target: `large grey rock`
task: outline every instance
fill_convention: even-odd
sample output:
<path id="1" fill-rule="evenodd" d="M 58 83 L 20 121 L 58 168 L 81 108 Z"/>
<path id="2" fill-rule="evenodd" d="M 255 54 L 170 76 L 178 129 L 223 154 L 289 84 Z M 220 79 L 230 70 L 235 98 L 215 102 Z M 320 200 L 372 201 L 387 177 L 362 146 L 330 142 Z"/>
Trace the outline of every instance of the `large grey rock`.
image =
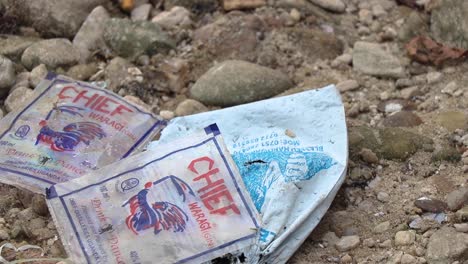
<path id="1" fill-rule="evenodd" d="M 426 253 L 426 259 L 429 264 L 450 264 L 456 261 L 463 261 L 468 259 L 468 234 L 458 232 L 453 228 L 448 227 L 444 227 L 436 232 L 430 237 Z"/>
<path id="2" fill-rule="evenodd" d="M 87 16 L 96 6 L 101 5 L 107 2 L 107 0 L 33 0 L 5 0 L 7 1 L 11 11 L 20 15 L 23 20 L 47 37 L 63 37 L 72 38 L 76 33 Z"/>
<path id="3" fill-rule="evenodd" d="M 390 53 L 384 50 L 379 44 L 366 42 L 356 42 L 354 46 L 353 53 L 353 65 L 354 69 L 365 74 L 380 77 L 399 78 L 404 76 L 404 69 L 398 59 Z"/>
<path id="4" fill-rule="evenodd" d="M 12 61 L 7 58 L 0 55 L 0 96 L 2 96 L 6 94 L 11 86 L 15 83 L 16 72 L 15 71 Z"/>
<path id="5" fill-rule="evenodd" d="M 104 27 L 106 22 L 110 17 L 108 13 L 104 7 L 98 6 L 90 13 L 82 25 L 80 29 L 73 39 L 73 44 L 78 50 L 80 54 L 80 62 L 85 63 L 91 57 L 92 53 L 98 50 L 106 49 L 106 46 L 103 35 L 104 35 Z"/>
<path id="6" fill-rule="evenodd" d="M 432 36 L 437 40 L 447 45 L 464 49 L 468 49 L 468 1 L 462 0 L 453 0 L 447 1 L 437 0 L 432 3 L 433 7 L 431 15 L 431 28 Z"/>
<path id="7" fill-rule="evenodd" d="M 11 59 L 16 59 L 21 58 L 21 56 L 25 49 L 29 47 L 31 45 L 41 39 L 36 38 L 12 35 L 0 35 L 0 55 L 2 55 Z"/>
<path id="8" fill-rule="evenodd" d="M 197 80 L 191 90 L 192 97 L 197 100 L 205 104 L 212 105 L 229 106 L 241 104 L 268 98 L 280 93 L 292 87 L 293 85 L 287 76 L 280 72 L 258 65 L 243 61 L 234 60 L 230 60 L 217 64 Z"/>
<path id="9" fill-rule="evenodd" d="M 27 48 L 24 52 L 21 59 L 22 63 L 26 68 L 31 69 L 40 64 L 44 64 L 50 69 L 55 69 L 58 67 L 66 67 L 77 63 L 79 59 L 79 52 L 75 49 L 70 41 L 66 39 L 48 39 L 36 43 Z"/>
<path id="10" fill-rule="evenodd" d="M 164 52 L 174 48 L 176 44 L 175 41 L 156 24 L 148 21 L 132 21 L 128 19 L 122 19 L 114 18 L 107 21 L 104 32 L 104 38 L 106 42 L 113 51 L 120 56 L 133 59 L 140 55 L 145 54 L 152 55 L 159 52 Z"/>

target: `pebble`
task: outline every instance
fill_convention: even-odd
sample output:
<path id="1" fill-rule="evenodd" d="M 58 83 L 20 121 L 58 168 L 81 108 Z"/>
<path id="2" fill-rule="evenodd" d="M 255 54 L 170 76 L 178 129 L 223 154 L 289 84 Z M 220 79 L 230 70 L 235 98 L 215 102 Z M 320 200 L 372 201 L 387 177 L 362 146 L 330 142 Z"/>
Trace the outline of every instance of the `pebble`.
<path id="1" fill-rule="evenodd" d="M 468 233 L 468 223 L 461 223 L 459 224 L 454 224 L 454 227 L 457 232 L 459 232 Z"/>
<path id="2" fill-rule="evenodd" d="M 244 61 L 234 60 L 227 60 L 212 67 L 211 69 L 198 79 L 191 89 L 192 98 L 206 105 L 231 106 L 255 101 L 268 98 L 278 94 L 292 87 L 293 85 L 289 78 L 281 72 L 265 67 Z"/>
<path id="3" fill-rule="evenodd" d="M 427 74 L 427 83 L 429 84 L 433 84 L 437 83 L 442 79 L 443 75 L 441 72 L 430 72 L 428 73 Z"/>
<path id="4" fill-rule="evenodd" d="M 425 197 L 421 197 L 414 202 L 414 205 L 424 211 L 429 212 L 437 213 L 442 212 L 447 208 L 447 204 L 441 200 L 433 199 Z"/>
<path id="5" fill-rule="evenodd" d="M 297 22 L 296 23 L 300 21 L 301 19 L 301 14 L 296 8 L 292 8 L 290 12 L 290 14 L 289 14 L 293 21 Z"/>
<path id="6" fill-rule="evenodd" d="M 418 262 L 416 258 L 413 256 L 409 254 L 404 254 L 401 258 L 400 263 L 403 264 L 413 264 Z"/>
<path id="7" fill-rule="evenodd" d="M 452 211 L 456 211 L 460 209 L 465 205 L 468 204 L 468 187 L 463 187 L 453 191 L 447 195 L 446 200 L 448 208 Z"/>
<path id="8" fill-rule="evenodd" d="M 400 89 L 400 94 L 401 98 L 406 99 L 410 99 L 416 96 L 421 95 L 422 95 L 422 93 L 418 86 L 411 86 L 413 87 L 408 87 L 401 90 Z"/>
<path id="9" fill-rule="evenodd" d="M 186 116 L 190 115 L 204 112 L 209 111 L 207 107 L 201 103 L 195 100 L 191 99 L 187 99 L 183 101 L 176 107 L 175 114 L 178 116 Z"/>
<path id="10" fill-rule="evenodd" d="M 468 117 L 464 112 L 458 111 L 445 111 L 447 112 L 442 112 L 438 114 L 435 118 L 435 121 L 440 125 L 446 129 L 451 132 L 456 130 L 457 129 L 464 129 L 468 127 Z"/>
<path id="11" fill-rule="evenodd" d="M 191 14 L 190 11 L 183 7 L 175 6 L 171 10 L 163 12 L 152 18 L 152 22 L 156 23 L 163 27 L 167 29 L 171 29 L 179 27 L 186 28 L 190 27 L 193 23 L 190 17 Z"/>
<path id="12" fill-rule="evenodd" d="M 70 67 L 70 68 L 67 72 L 67 76 L 68 76 L 76 80 L 80 80 L 85 81 L 89 80 L 99 69 L 96 63 L 90 63 L 88 64 L 80 64 Z"/>
<path id="13" fill-rule="evenodd" d="M 326 232 L 322 237 L 321 241 L 328 243 L 328 245 L 333 246 L 334 246 L 339 239 L 334 232 Z"/>
<path id="14" fill-rule="evenodd" d="M 173 111 L 165 110 L 161 110 L 159 114 L 163 119 L 168 120 L 169 120 L 175 117 L 175 113 Z"/>
<path id="15" fill-rule="evenodd" d="M 370 75 L 378 77 L 400 78 L 405 75 L 404 70 L 398 59 L 390 53 L 384 50 L 379 44 L 359 41 L 355 43 L 353 51 L 353 68 L 357 71 Z"/>
<path id="16" fill-rule="evenodd" d="M 355 80 L 348 80 L 340 82 L 336 85 L 337 89 L 341 92 L 353 91 L 359 88 L 359 83 Z"/>
<path id="17" fill-rule="evenodd" d="M 33 94 L 33 90 L 26 87 L 18 87 L 18 88 L 11 92 L 8 96 L 5 101 L 5 107 L 7 111 L 8 112 L 9 112 L 20 109 L 22 107 L 24 107 L 26 102 L 30 99 Z"/>
<path id="18" fill-rule="evenodd" d="M 360 240 L 359 236 L 355 235 L 350 235 L 352 236 L 344 236 L 339 239 L 335 245 L 336 249 L 341 252 L 343 252 L 351 250 L 355 248 L 360 244 Z"/>
<path id="19" fill-rule="evenodd" d="M 0 229 L 0 241 L 5 241 L 10 239 L 10 235 L 7 233 L 9 232 L 3 229 Z"/>
<path id="20" fill-rule="evenodd" d="M 0 96 L 3 95 L 7 94 L 10 87 L 14 85 L 16 77 L 16 74 L 13 62 L 7 58 L 0 55 Z"/>
<path id="21" fill-rule="evenodd" d="M 352 55 L 347 53 L 346 53 L 337 57 L 332 61 L 331 66 L 333 67 L 337 67 L 341 65 L 350 65 L 352 61 Z"/>
<path id="22" fill-rule="evenodd" d="M 128 19 L 112 18 L 106 21 L 104 31 L 104 39 L 107 45 L 118 55 L 127 58 L 134 59 L 144 54 L 150 55 L 155 55 L 156 53 L 167 52 L 174 48 L 175 48 L 176 42 L 169 34 L 162 30 L 158 24 L 148 21 L 132 21 Z"/>
<path id="23" fill-rule="evenodd" d="M 342 13 L 345 11 L 346 7 L 346 5 L 340 0 L 309 0 L 309 1 L 318 6 L 326 10 L 338 13 Z"/>
<path id="24" fill-rule="evenodd" d="M 340 263 L 353 263 L 353 258 L 348 254 L 344 255 L 342 258 L 341 256 Z"/>
<path id="25" fill-rule="evenodd" d="M 456 212 L 455 215 L 459 222 L 460 221 L 468 221 L 468 205 L 465 206 Z"/>
<path id="26" fill-rule="evenodd" d="M 110 15 L 104 7 L 98 6 L 89 14 L 72 41 L 73 45 L 78 51 L 80 54 L 80 63 L 86 63 L 91 58 L 93 53 L 98 50 L 105 51 L 108 49 L 106 45 L 103 37 L 106 21 L 110 19 Z"/>
<path id="27" fill-rule="evenodd" d="M 385 202 L 383 203 L 389 202 L 390 198 L 389 194 L 388 194 L 384 192 L 379 192 L 377 195 L 377 200 L 381 201 L 379 202 Z"/>
<path id="28" fill-rule="evenodd" d="M 29 87 L 30 85 L 30 72 L 25 71 L 18 74 L 17 73 L 15 84 L 11 87 L 10 92 L 19 87 Z"/>
<path id="29" fill-rule="evenodd" d="M 148 18 L 151 12 L 152 6 L 151 4 L 143 4 L 135 8 L 131 11 L 131 19 L 134 21 L 144 21 L 148 20 Z"/>
<path id="30" fill-rule="evenodd" d="M 15 60 L 16 60 L 21 57 L 21 56 L 25 49 L 35 42 L 39 40 L 40 39 L 29 37 L 20 36 L 14 35 L 3 35 L 0 39 L 0 55 L 2 55 L 10 59 Z"/>
<path id="31" fill-rule="evenodd" d="M 372 248 L 374 247 L 376 243 L 374 239 L 372 238 L 368 238 L 363 240 L 363 245 L 367 247 Z"/>
<path id="32" fill-rule="evenodd" d="M 373 231 L 378 234 L 383 233 L 389 230 L 391 226 L 391 225 L 390 221 L 386 221 L 384 222 L 383 222 L 379 224 L 374 227 Z"/>
<path id="33" fill-rule="evenodd" d="M 241 0 L 243 1 L 237 0 L 223 0 L 222 2 L 224 10 L 228 11 L 240 9 L 246 9 L 257 8 L 266 5 L 266 0 Z"/>
<path id="34" fill-rule="evenodd" d="M 417 126 L 423 123 L 420 117 L 412 112 L 408 111 L 399 111 L 401 112 L 396 112 L 388 116 L 382 121 L 382 125 L 386 127 L 412 127 Z"/>
<path id="35" fill-rule="evenodd" d="M 379 247 L 384 248 L 391 248 L 392 246 L 392 241 L 389 239 L 386 240 L 379 244 Z"/>
<path id="36" fill-rule="evenodd" d="M 126 95 L 125 97 L 124 95 L 124 99 L 138 106 L 148 112 L 151 112 L 151 107 L 138 97 L 130 95 Z"/>
<path id="37" fill-rule="evenodd" d="M 14 4 L 10 4 L 10 11 L 15 14 L 19 14 L 26 17 L 21 17 L 21 20 L 26 20 L 27 24 L 31 25 L 39 32 L 45 36 L 62 36 L 66 38 L 72 38 L 76 33 L 88 14 L 98 5 L 107 3 L 107 0 L 87 0 L 83 1 L 67 0 L 54 1 L 46 0 L 36 0 L 34 1 L 25 1 L 20 4 L 16 1 L 9 2 Z"/>
<path id="38" fill-rule="evenodd" d="M 53 70 L 59 67 L 67 67 L 76 64 L 80 58 L 80 53 L 72 44 L 68 39 L 56 38 L 58 39 L 49 39 L 40 41 L 33 44 L 26 49 L 23 54 L 21 58 L 21 62 L 26 68 L 31 69 L 41 64 L 45 64 L 47 68 Z"/>
<path id="39" fill-rule="evenodd" d="M 458 88 L 457 83 L 454 81 L 453 81 L 449 83 L 440 91 L 443 93 L 451 95 L 454 95 L 455 92 Z"/>
<path id="40" fill-rule="evenodd" d="M 379 159 L 377 155 L 371 150 L 367 148 L 362 148 L 359 154 L 363 160 L 364 161 L 371 164 L 377 164 L 379 161 Z"/>
<path id="41" fill-rule="evenodd" d="M 44 79 L 48 72 L 47 68 L 45 64 L 41 64 L 32 69 L 32 70 L 29 77 L 29 86 L 34 88 L 37 87 L 40 82 Z"/>
<path id="42" fill-rule="evenodd" d="M 40 216 L 48 216 L 49 212 L 45 199 L 42 195 L 34 195 L 32 199 L 31 207 L 35 213 L 39 215 Z"/>
<path id="43" fill-rule="evenodd" d="M 404 246 L 413 244 L 415 241 L 415 233 L 412 231 L 398 231 L 395 235 L 395 245 L 398 246 Z"/>

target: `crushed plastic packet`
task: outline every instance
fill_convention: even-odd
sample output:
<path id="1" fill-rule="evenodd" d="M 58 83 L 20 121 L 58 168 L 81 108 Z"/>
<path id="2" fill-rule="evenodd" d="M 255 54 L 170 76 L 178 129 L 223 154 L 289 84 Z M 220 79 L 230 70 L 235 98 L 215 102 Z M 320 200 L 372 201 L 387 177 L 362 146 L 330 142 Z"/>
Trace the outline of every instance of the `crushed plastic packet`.
<path id="1" fill-rule="evenodd" d="M 0 120 L 0 168 L 2 175 L 0 182 L 25 188 L 34 192 L 43 193 L 46 187 L 56 183 L 63 182 L 79 177 L 93 170 L 126 157 L 144 146 L 160 129 L 164 122 L 157 117 L 124 100 L 112 92 L 98 88 L 87 83 L 79 82 L 50 73 L 36 88 L 34 94 L 24 108 L 11 112 Z"/>
<path id="2" fill-rule="evenodd" d="M 205 113 L 173 119 L 163 131 L 159 141 L 150 143 L 148 149 L 158 149 L 160 145 L 175 140 L 215 121 L 224 133 L 225 142 L 237 165 L 246 186 L 263 222 L 256 245 L 249 249 L 243 251 L 242 263 L 285 263 L 304 241 L 319 222 L 329 207 L 344 179 L 347 165 L 348 153 L 347 133 L 344 110 L 339 93 L 333 85 L 321 89 L 308 91 L 293 95 L 276 98 Z"/>
<path id="3" fill-rule="evenodd" d="M 258 217 L 235 164 L 225 146 L 217 125 L 210 125 L 201 133 L 195 133 L 182 139 L 165 144 L 156 149 L 137 154 L 84 176 L 71 181 L 53 186 L 48 190 L 47 203 L 70 258 L 75 263 L 200 263 L 252 245 L 257 239 Z"/>

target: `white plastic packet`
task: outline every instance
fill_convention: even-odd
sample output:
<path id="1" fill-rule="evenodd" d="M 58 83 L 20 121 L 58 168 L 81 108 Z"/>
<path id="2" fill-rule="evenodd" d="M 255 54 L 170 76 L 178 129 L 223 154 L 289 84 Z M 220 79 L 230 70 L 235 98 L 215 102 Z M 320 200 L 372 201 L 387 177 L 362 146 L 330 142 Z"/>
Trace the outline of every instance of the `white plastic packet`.
<path id="1" fill-rule="evenodd" d="M 258 246 L 244 252 L 248 263 L 285 263 L 309 235 L 328 209 L 344 179 L 346 170 L 348 154 L 347 133 L 344 110 L 339 93 L 333 85 L 321 89 L 308 91 L 292 95 L 190 116 L 173 119 L 163 131 L 160 140 L 149 145 L 149 149 L 158 148 L 160 144 L 170 142 L 215 121 L 224 133 L 226 144 L 241 173 L 244 182 L 263 221 Z"/>
<path id="2" fill-rule="evenodd" d="M 11 112 L 0 120 L 0 169 L 2 173 L 1 182 L 22 187 L 35 192 L 43 193 L 46 188 L 55 183 L 67 181 L 83 175 L 88 172 L 128 156 L 146 144 L 162 128 L 163 122 L 157 117 L 124 100 L 112 92 L 98 88 L 87 83 L 79 82 L 50 73 L 36 88 L 33 96 L 22 109 Z"/>
<path id="3" fill-rule="evenodd" d="M 199 133 L 161 146 L 157 149 L 140 153 L 71 181 L 53 186 L 48 191 L 48 205 L 69 256 L 74 263 L 200 263 L 254 244 L 257 238 L 258 217 L 237 169 L 225 146 L 216 124 L 205 128 L 206 133 Z"/>

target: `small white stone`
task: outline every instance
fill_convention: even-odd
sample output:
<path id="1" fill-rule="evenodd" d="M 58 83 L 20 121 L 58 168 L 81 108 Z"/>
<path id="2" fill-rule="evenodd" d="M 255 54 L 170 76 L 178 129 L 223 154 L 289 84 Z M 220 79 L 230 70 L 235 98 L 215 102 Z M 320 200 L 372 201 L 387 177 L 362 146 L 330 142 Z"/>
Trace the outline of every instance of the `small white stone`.
<path id="1" fill-rule="evenodd" d="M 159 114 L 163 119 L 168 120 L 169 120 L 175 117 L 175 116 L 174 112 L 166 110 L 161 110 Z"/>
<path id="2" fill-rule="evenodd" d="M 443 75 L 441 72 L 432 72 L 428 73 L 426 77 L 427 79 L 428 84 L 433 84 L 438 82 L 442 79 Z"/>
<path id="3" fill-rule="evenodd" d="M 384 203 L 389 201 L 390 197 L 390 195 L 384 192 L 380 192 L 377 194 L 377 198 L 380 202 L 384 202 Z"/>
<path id="4" fill-rule="evenodd" d="M 131 19 L 134 21 L 147 21 L 152 8 L 152 5 L 150 4 L 143 4 L 135 8 L 131 11 Z"/>
<path id="5" fill-rule="evenodd" d="M 295 8 L 293 8 L 290 12 L 290 16 L 295 22 L 299 22 L 301 19 L 301 13 Z"/>
<path id="6" fill-rule="evenodd" d="M 410 245 L 414 243 L 415 239 L 415 233 L 412 231 L 400 231 L 396 233 L 395 238 L 395 245 L 398 246 Z"/>

